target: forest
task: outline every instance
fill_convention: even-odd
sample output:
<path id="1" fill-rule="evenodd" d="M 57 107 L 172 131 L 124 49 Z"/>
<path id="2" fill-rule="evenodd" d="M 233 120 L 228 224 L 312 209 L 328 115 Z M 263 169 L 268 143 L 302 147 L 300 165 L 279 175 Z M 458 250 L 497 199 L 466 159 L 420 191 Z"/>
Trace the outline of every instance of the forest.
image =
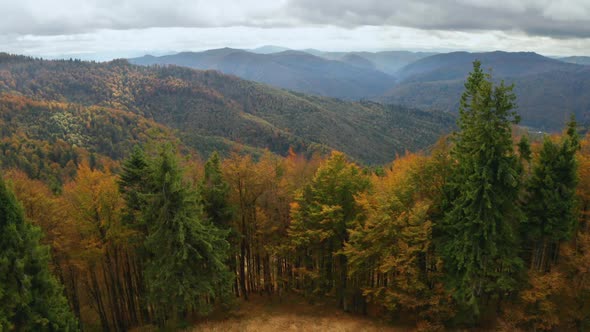
<path id="1" fill-rule="evenodd" d="M 572 117 L 562 134 L 534 136 L 518 128 L 517 99 L 512 86 L 495 82 L 477 60 L 465 83 L 455 133 L 441 137 L 433 147 L 423 152 L 398 154 L 394 161 L 382 167 L 367 167 L 354 162 L 342 152 L 303 154 L 292 150 L 284 157 L 268 151 L 254 156 L 236 147 L 226 156 L 213 152 L 204 162 L 163 129 L 148 135 L 143 132 L 147 119 L 129 131 L 119 130 L 110 133 L 115 138 L 107 150 L 92 152 L 60 140 L 14 143 L 20 132 L 3 133 L 0 192 L 0 331 L 123 331 L 150 326 L 164 330 L 175 330 L 233 306 L 236 298 L 247 300 L 254 294 L 271 297 L 297 294 L 312 303 L 330 298 L 342 311 L 386 318 L 394 325 L 403 322 L 422 332 L 469 327 L 502 330 L 590 330 L 590 138 Z M 84 118 L 89 129 L 97 123 L 117 121 L 121 129 L 134 114 L 122 113 L 112 120 L 97 109 L 72 109 L 57 103 L 50 107 L 66 109 L 69 115 Z M 37 161 L 25 167 L 18 155 L 27 148 Z M 4 113 L 0 121 L 19 116 L 18 112 Z M 75 139 L 90 141 L 96 138 L 81 136 Z"/>

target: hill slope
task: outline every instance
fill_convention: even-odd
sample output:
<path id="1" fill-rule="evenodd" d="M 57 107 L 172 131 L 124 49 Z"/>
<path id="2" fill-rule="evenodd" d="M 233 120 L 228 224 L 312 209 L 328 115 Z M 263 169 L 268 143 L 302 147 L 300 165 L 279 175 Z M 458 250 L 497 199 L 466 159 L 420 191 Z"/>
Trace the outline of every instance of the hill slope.
<path id="1" fill-rule="evenodd" d="M 393 76 L 397 77 L 399 70 L 412 63 L 419 60 L 436 54 L 437 53 L 421 52 L 397 51 L 367 52 L 324 52 L 316 50 L 306 50 L 310 53 L 328 59 L 341 61 L 351 63 L 351 59 L 353 59 L 353 64 L 362 61 L 366 63 L 365 66 L 370 65 L 370 67 Z"/>
<path id="2" fill-rule="evenodd" d="M 74 104 L 83 107 L 100 107 L 138 115 L 137 120 L 153 121 L 175 130 L 177 136 L 187 145 L 206 155 L 214 149 L 226 151 L 237 145 L 258 149 L 267 148 L 276 153 L 285 154 L 291 145 L 298 152 L 325 151 L 331 149 L 343 151 L 355 159 L 367 163 L 383 163 L 392 160 L 396 153 L 423 148 L 431 144 L 454 124 L 453 116 L 437 112 L 427 112 L 369 102 L 358 103 L 346 102 L 336 99 L 305 95 L 271 88 L 265 85 L 229 76 L 213 71 L 200 71 L 179 67 L 144 67 L 132 65 L 123 60 L 106 63 L 93 63 L 77 61 L 48 61 L 0 54 L 0 93 L 21 95 L 38 100 Z M 82 129 L 86 124 L 79 124 Z"/>
<path id="3" fill-rule="evenodd" d="M 590 66 L 590 57 L 588 56 L 573 56 L 569 57 L 566 57 L 557 59 L 564 62 Z"/>
<path id="4" fill-rule="evenodd" d="M 236 49 L 225 48 L 200 52 L 186 52 L 159 57 L 147 56 L 128 60 L 132 63 L 142 65 L 176 65 L 205 70 L 211 69 L 216 70 L 242 78 L 304 93 L 348 99 L 353 100 L 382 94 L 394 84 L 394 77 L 371 68 L 353 65 L 340 61 L 329 60 L 303 52 L 295 51 L 289 51 L 267 54 L 258 54 Z"/>
<path id="5" fill-rule="evenodd" d="M 447 54 L 441 54 L 419 60 L 403 68 L 399 73 L 401 82 L 382 97 L 380 101 L 391 103 L 396 103 L 429 109 L 438 109 L 451 112 L 457 111 L 465 77 L 472 67 L 472 61 L 479 58 L 484 68 L 491 68 L 495 80 L 504 80 L 509 84 L 514 83 L 517 101 L 523 124 L 532 127 L 550 131 L 561 130 L 570 113 L 575 113 L 580 122 L 588 122 L 590 118 L 590 67 L 567 63 L 549 58 L 533 53 L 513 53 L 501 52 L 479 53 L 456 52 Z"/>

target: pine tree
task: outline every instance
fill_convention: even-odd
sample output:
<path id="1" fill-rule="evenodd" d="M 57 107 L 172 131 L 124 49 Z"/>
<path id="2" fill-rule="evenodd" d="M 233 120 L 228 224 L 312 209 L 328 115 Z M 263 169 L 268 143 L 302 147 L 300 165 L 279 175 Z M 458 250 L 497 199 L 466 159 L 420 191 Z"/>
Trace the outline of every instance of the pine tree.
<path id="1" fill-rule="evenodd" d="M 48 265 L 50 260 L 48 248 L 39 244 L 41 233 L 39 229 L 25 221 L 23 212 L 13 193 L 8 188 L 0 177 L 0 330 L 35 331 L 72 331 L 77 330 L 77 322 L 71 312 L 61 286 L 50 272 Z"/>
<path id="2" fill-rule="evenodd" d="M 516 203 L 520 189 L 520 175 L 522 167 L 514 151 L 511 135 L 511 125 L 518 122 L 519 118 L 514 109 L 515 96 L 512 91 L 513 87 L 502 84 L 494 87 L 490 76 L 482 71 L 480 62 L 475 61 L 460 102 L 459 132 L 455 135 L 455 145 L 451 154 L 456 162 L 445 190 L 446 196 L 445 216 L 439 226 L 441 234 L 440 245 L 447 277 L 447 287 L 453 291 L 453 296 L 471 318 L 476 318 L 480 315 L 482 307 L 487 301 L 500 298 L 517 288 L 517 276 L 522 269 L 522 263 L 518 255 L 516 228 L 522 219 L 522 213 Z"/>

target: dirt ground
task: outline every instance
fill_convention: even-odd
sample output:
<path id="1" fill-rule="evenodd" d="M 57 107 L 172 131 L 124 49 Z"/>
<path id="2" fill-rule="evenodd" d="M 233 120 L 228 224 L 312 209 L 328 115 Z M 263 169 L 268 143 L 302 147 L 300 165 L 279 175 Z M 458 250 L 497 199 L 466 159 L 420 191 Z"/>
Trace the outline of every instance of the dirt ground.
<path id="1" fill-rule="evenodd" d="M 235 304 L 235 308 L 226 312 L 213 314 L 213 316 L 194 325 L 189 331 L 197 331 L 224 332 L 229 331 L 250 332 L 285 331 L 299 331 L 324 332 L 328 331 L 343 332 L 349 332 L 406 331 L 406 329 L 395 328 L 384 322 L 380 322 L 363 316 L 349 314 L 336 309 L 332 303 L 318 304 L 309 304 L 303 299 L 295 297 L 283 298 L 284 299 L 254 296 L 247 302 L 242 300 Z"/>

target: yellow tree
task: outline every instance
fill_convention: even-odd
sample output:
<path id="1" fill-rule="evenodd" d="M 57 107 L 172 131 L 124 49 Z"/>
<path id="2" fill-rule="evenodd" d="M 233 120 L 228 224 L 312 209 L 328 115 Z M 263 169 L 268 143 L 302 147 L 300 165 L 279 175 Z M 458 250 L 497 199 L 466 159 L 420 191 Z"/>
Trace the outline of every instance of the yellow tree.
<path id="1" fill-rule="evenodd" d="M 230 157 L 223 162 L 223 174 L 230 187 L 230 200 L 235 210 L 232 226 L 235 237 L 229 240 L 233 247 L 232 254 L 236 257 L 237 263 L 232 265 L 237 275 L 236 291 L 248 300 L 248 293 L 258 289 L 256 278 L 254 271 L 256 271 L 256 238 L 258 222 L 257 202 L 268 186 L 269 176 L 269 170 L 261 172 L 250 155 L 242 155 L 237 152 L 233 152 Z"/>
<path id="2" fill-rule="evenodd" d="M 335 295 L 339 306 L 345 310 L 350 310 L 349 303 L 351 290 L 348 284 L 348 258 L 343 252 L 344 245 L 348 240 L 348 231 L 355 221 L 360 210 L 355 197 L 367 191 L 370 187 L 370 182 L 358 166 L 347 161 L 344 154 L 337 152 L 333 152 L 328 160 L 324 161 L 316 172 L 311 182 L 298 191 L 291 209 L 291 224 L 289 228 L 290 243 L 298 255 L 296 263 L 305 293 L 309 295 Z"/>
<path id="3" fill-rule="evenodd" d="M 136 287 L 128 276 L 133 274 L 128 263 L 128 255 L 126 241 L 130 234 L 121 223 L 123 203 L 115 177 L 110 172 L 91 169 L 88 164 L 84 162 L 78 167 L 76 179 L 64 186 L 64 194 L 65 206 L 68 216 L 75 225 L 81 236 L 80 247 L 76 255 L 81 269 L 84 274 L 84 288 L 87 290 L 91 305 L 98 314 L 101 324 L 105 329 L 122 330 L 137 323 L 137 311 L 132 289 Z"/>
<path id="4" fill-rule="evenodd" d="M 355 278 L 362 290 L 365 297 L 371 302 L 383 307 L 390 312 L 406 318 L 412 318 L 424 328 L 433 330 L 444 319 L 448 318 L 452 311 L 450 296 L 444 292 L 440 278 L 440 258 L 434 254 L 432 239 L 432 215 L 443 184 L 444 164 L 440 164 L 438 159 L 412 154 L 396 159 L 392 169 L 387 171 L 383 177 L 373 176 L 373 192 L 359 197 L 356 202 L 362 207 L 363 216 L 350 232 L 350 241 L 346 244 L 345 253 L 349 257 L 351 278 Z"/>

